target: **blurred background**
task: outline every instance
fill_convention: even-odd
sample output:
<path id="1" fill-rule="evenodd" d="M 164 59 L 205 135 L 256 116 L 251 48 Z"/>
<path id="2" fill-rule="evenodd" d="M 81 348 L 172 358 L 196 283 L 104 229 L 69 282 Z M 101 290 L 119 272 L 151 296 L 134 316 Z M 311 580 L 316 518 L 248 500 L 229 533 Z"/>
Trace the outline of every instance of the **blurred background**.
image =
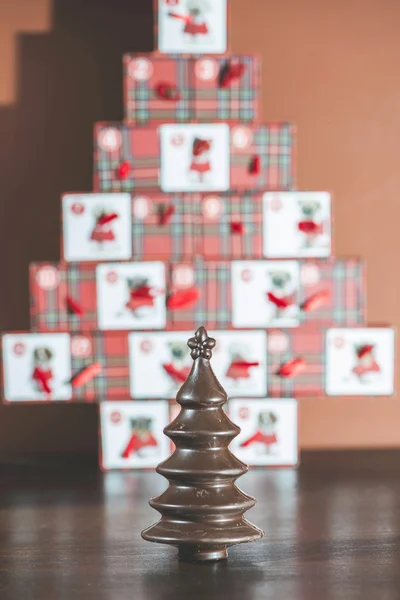
<path id="1" fill-rule="evenodd" d="M 397 225 L 400 218 L 399 190 L 400 86 L 397 71 L 400 60 L 400 4 L 394 0 L 337 0 L 333 3 L 322 3 L 318 0 L 245 0 L 231 0 L 231 44 L 233 52 L 257 52 L 262 56 L 263 119 L 295 121 L 298 129 L 297 178 L 299 189 L 327 189 L 333 193 L 335 255 L 362 257 L 367 263 L 367 316 L 370 324 L 399 324 L 400 286 L 396 270 L 400 247 Z M 153 50 L 153 0 L 16 0 L 0 4 L 0 256 L 2 279 L 0 299 L 0 330 L 25 330 L 29 328 L 28 264 L 33 261 L 60 260 L 59 198 L 63 191 L 90 191 L 92 179 L 92 132 L 94 121 L 122 119 L 122 53 Z M 347 398 L 300 399 L 300 444 L 303 449 L 396 447 L 400 445 L 400 405 L 396 398 Z M 98 447 L 97 409 L 95 405 L 0 406 L 0 455 L 58 453 L 95 455 Z"/>

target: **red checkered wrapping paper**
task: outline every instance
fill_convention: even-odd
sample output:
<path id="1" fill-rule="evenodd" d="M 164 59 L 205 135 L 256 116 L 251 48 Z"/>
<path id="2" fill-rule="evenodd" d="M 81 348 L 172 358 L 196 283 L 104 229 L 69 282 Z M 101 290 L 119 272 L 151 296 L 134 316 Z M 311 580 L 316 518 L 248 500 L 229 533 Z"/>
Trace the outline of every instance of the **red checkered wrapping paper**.
<path id="1" fill-rule="evenodd" d="M 181 260 L 192 257 L 199 252 L 199 241 L 201 198 L 198 194 L 163 194 L 162 192 L 146 191 L 147 192 L 132 194 L 132 251 L 131 256 L 128 260 L 164 260 L 168 261 Z M 64 253 L 64 223 L 62 223 L 61 250 L 62 260 L 69 262 Z M 78 262 L 101 262 L 105 260 L 77 261 Z M 91 195 L 87 193 L 85 201 L 90 200 Z M 97 198 L 93 194 L 93 203 L 96 204 Z M 80 194 L 75 194 L 79 198 Z"/>
<path id="2" fill-rule="evenodd" d="M 196 246 L 198 238 L 198 217 L 200 204 L 198 194 L 164 194 L 160 192 L 143 193 L 133 194 L 132 199 L 133 229 L 133 249 L 132 256 L 134 260 L 155 260 L 172 261 L 194 256 L 197 250 Z"/>
<path id="3" fill-rule="evenodd" d="M 205 56 L 197 58 L 187 58 L 180 56 L 163 56 L 151 54 L 125 54 L 124 59 L 124 100 L 126 121 L 141 126 L 170 122 L 177 123 L 200 122 L 207 123 L 213 121 L 250 123 L 259 120 L 259 96 L 261 87 L 260 64 L 258 57 L 250 55 L 228 55 L 223 57 Z M 229 73 L 240 72 L 240 75 L 228 82 Z"/>
<path id="4" fill-rule="evenodd" d="M 79 331 L 91 331 L 97 329 L 97 307 L 95 266 L 88 264 L 79 264 L 71 265 L 52 263 L 33 263 L 30 268 L 31 327 L 33 331 L 45 332 L 64 331 L 72 332 Z M 73 311 L 69 305 L 72 300 L 83 312 L 82 316 Z"/>
<path id="5" fill-rule="evenodd" d="M 297 398 L 307 396 L 325 396 L 325 373 L 326 369 L 325 350 L 325 331 L 321 329 L 300 329 L 289 330 L 269 330 L 267 339 L 268 349 L 268 397 Z"/>
<path id="6" fill-rule="evenodd" d="M 262 194 L 248 192 L 248 193 L 203 194 L 199 200 L 199 220 L 198 235 L 196 241 L 196 255 L 208 260 L 261 259 L 263 255 L 263 199 Z"/>
<path id="7" fill-rule="evenodd" d="M 129 353 L 127 332 L 90 332 L 71 336 L 72 374 L 73 378 L 88 366 L 94 363 L 99 363 L 102 367 L 101 373 L 80 387 L 73 387 L 73 401 L 90 403 L 105 400 L 113 400 L 130 399 Z"/>
<path id="8" fill-rule="evenodd" d="M 315 300 L 315 307 L 311 306 L 307 312 L 301 311 L 301 327 L 308 325 L 320 328 L 332 326 L 364 326 L 366 317 L 365 304 L 365 267 L 363 262 L 356 258 L 349 259 L 330 259 L 326 261 L 309 260 L 300 262 L 301 274 L 300 296 L 301 306 L 305 306 Z M 206 261 L 198 260 L 192 263 L 171 264 L 170 269 L 170 280 L 168 285 L 170 295 L 193 286 L 200 290 L 201 295 L 198 301 L 190 307 L 168 312 L 168 326 L 174 329 L 186 328 L 195 329 L 202 324 L 211 329 L 232 328 L 231 319 L 232 302 L 231 287 L 231 261 Z M 319 303 L 318 296 L 323 295 Z"/>
<path id="9" fill-rule="evenodd" d="M 357 258 L 339 259 L 331 258 L 326 261 L 310 260 L 301 261 L 301 273 L 300 304 L 303 309 L 301 313 L 301 325 L 306 324 L 330 327 L 331 326 L 357 327 L 366 324 L 366 272 L 365 263 Z M 315 299 L 315 308 L 312 307 Z"/>
<path id="10" fill-rule="evenodd" d="M 263 225 L 262 194 L 252 192 L 211 194 L 190 193 L 182 194 L 177 193 L 165 194 L 161 192 L 147 191 L 134 193 L 132 197 L 132 234 L 133 246 L 130 260 L 155 260 L 178 261 L 190 259 L 196 256 L 211 260 L 226 259 L 255 259 L 263 257 Z M 63 239 L 61 239 L 61 256 L 65 261 Z M 98 202 L 94 196 L 93 203 Z"/>
<path id="11" fill-rule="evenodd" d="M 129 192 L 147 189 L 160 189 L 160 146 L 159 131 L 158 127 L 140 128 L 127 124 L 103 122 L 96 124 L 94 132 L 94 191 L 111 192 Z M 271 191 L 292 189 L 294 182 L 294 127 L 289 123 L 270 123 L 250 126 L 238 125 L 230 128 L 230 188 L 237 190 L 258 190 Z"/>
<path id="12" fill-rule="evenodd" d="M 90 331 L 97 328 L 96 267 L 87 263 L 71 265 L 43 263 L 31 265 L 30 272 L 31 306 L 31 324 L 34 331 Z M 167 264 L 167 327 L 173 330 L 185 329 L 194 330 L 202 324 L 211 329 L 232 329 L 231 261 L 210 261 L 196 260 L 192 262 L 176 262 Z M 310 260 L 301 261 L 301 274 L 302 284 L 300 292 L 302 306 L 322 293 L 324 299 L 311 310 L 302 313 L 302 328 L 306 326 L 321 328 L 332 326 L 360 326 L 365 324 L 365 272 L 363 262 L 355 258 L 347 259 L 331 259 L 327 262 Z M 82 317 L 71 309 L 71 301 L 84 311 Z"/>

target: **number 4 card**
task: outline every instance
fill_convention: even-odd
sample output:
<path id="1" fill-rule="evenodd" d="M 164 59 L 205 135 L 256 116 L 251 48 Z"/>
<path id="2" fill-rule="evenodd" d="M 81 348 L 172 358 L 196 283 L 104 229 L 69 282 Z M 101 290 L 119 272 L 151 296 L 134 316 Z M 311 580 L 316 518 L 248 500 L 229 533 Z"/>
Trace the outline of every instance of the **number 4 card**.
<path id="1" fill-rule="evenodd" d="M 230 133 L 229 126 L 225 124 L 202 124 L 198 125 L 190 124 L 186 125 L 164 125 L 160 126 L 161 146 L 161 187 L 164 192 L 217 191 L 227 191 L 230 186 Z"/>
<path id="2" fill-rule="evenodd" d="M 158 48 L 161 53 L 188 53 L 192 54 L 209 53 L 224 53 L 227 49 L 227 0 L 158 0 Z"/>
<path id="3" fill-rule="evenodd" d="M 44 334 L 10 334 L 3 335 L 2 346 L 3 354 L 4 392 L 5 400 L 9 402 L 18 401 L 45 401 L 54 400 L 58 401 L 69 400 L 72 394 L 71 381 L 71 369 L 70 336 L 64 333 Z"/>
<path id="4" fill-rule="evenodd" d="M 371 395 L 392 395 L 394 391 L 394 363 L 395 359 L 394 342 L 394 330 L 387 328 L 358 328 L 354 329 L 331 329 L 326 332 L 326 394 L 331 395 L 358 395 L 362 396 Z"/>

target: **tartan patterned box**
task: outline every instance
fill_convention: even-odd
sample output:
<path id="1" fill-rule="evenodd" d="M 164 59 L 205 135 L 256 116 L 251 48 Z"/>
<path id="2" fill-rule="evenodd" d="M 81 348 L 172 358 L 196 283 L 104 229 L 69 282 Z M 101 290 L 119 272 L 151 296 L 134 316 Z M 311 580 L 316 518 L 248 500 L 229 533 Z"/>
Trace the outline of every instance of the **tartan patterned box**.
<path id="1" fill-rule="evenodd" d="M 199 237 L 199 228 L 201 200 L 197 194 L 164 194 L 160 192 L 148 191 L 131 195 L 129 217 L 120 212 L 120 194 L 105 194 L 85 193 L 67 194 L 62 197 L 62 225 L 61 258 L 66 262 L 99 262 L 121 260 L 121 256 L 115 256 L 115 242 L 124 242 L 123 236 L 118 237 L 116 230 L 111 243 L 105 242 L 97 243 L 91 231 L 96 221 L 88 222 L 87 226 L 77 227 L 76 222 L 83 217 L 85 212 L 92 213 L 101 204 L 103 195 L 108 201 L 108 209 L 120 215 L 120 220 L 129 219 L 131 231 L 131 236 L 129 256 L 124 256 L 123 260 L 151 260 L 155 259 L 166 260 L 180 260 L 194 256 L 198 251 L 196 247 Z M 71 254 L 72 248 L 76 257 L 78 247 L 82 249 L 77 261 Z M 76 215 L 76 205 L 81 209 Z"/>
<path id="2" fill-rule="evenodd" d="M 355 257 L 347 259 L 330 259 L 326 261 L 308 260 L 300 262 L 300 314 L 301 326 L 308 325 L 320 328 L 335 325 L 352 327 L 365 324 L 366 315 L 365 304 L 365 267 L 363 262 Z M 232 261 L 207 261 L 197 260 L 193 263 L 187 262 L 170 264 L 168 288 L 170 296 L 183 293 L 185 289 L 199 289 L 200 295 L 198 301 L 188 307 L 182 306 L 168 312 L 168 326 L 174 329 L 184 328 L 194 329 L 203 324 L 210 329 L 232 328 L 232 302 L 231 277 Z"/>
<path id="3" fill-rule="evenodd" d="M 96 281 L 96 267 L 87 263 L 70 265 L 44 263 L 31 264 L 30 273 L 31 307 L 31 324 L 34 331 L 89 331 L 98 328 Z M 173 330 L 185 329 L 194 330 L 202 324 L 211 329 L 232 329 L 232 316 L 231 261 L 210 261 L 196 260 L 192 262 L 172 262 L 167 265 L 166 295 L 167 299 L 167 327 Z M 300 261 L 300 314 L 301 326 L 326 327 L 334 325 L 351 327 L 363 325 L 366 317 L 364 300 L 365 275 L 363 262 L 355 258 L 345 259 L 331 259 L 325 262 L 312 260 Z"/>
<path id="4" fill-rule="evenodd" d="M 364 262 L 357 258 L 342 259 L 336 258 L 331 258 L 325 261 L 320 261 L 313 259 L 301 261 L 301 280 L 302 284 L 300 288 L 301 324 L 324 326 L 338 325 L 346 327 L 355 327 L 366 324 L 366 267 Z"/>
<path id="5" fill-rule="evenodd" d="M 172 125 L 148 128 L 138 128 L 127 124 L 103 122 L 96 124 L 94 132 L 94 190 L 106 192 L 129 192 L 147 189 L 161 189 L 161 155 L 160 132 L 163 127 L 172 127 Z M 249 126 L 239 125 L 230 128 L 229 169 L 229 189 L 242 190 L 263 190 L 267 191 L 290 190 L 294 184 L 294 127 L 289 123 L 272 123 Z M 182 131 L 177 130 L 176 137 L 170 139 L 182 140 Z M 196 125 L 177 125 L 176 127 L 194 127 Z M 197 191 L 191 188 L 185 191 Z M 215 124 L 216 128 L 224 125 Z"/>
<path id="6" fill-rule="evenodd" d="M 236 56 L 189 58 L 178 56 L 173 57 L 150 54 L 125 54 L 124 59 L 124 100 L 126 121 L 141 126 L 171 122 L 181 123 L 190 122 L 208 122 L 217 121 L 251 123 L 257 121 L 259 117 L 260 63 L 257 57 L 244 55 Z"/>
<path id="7" fill-rule="evenodd" d="M 208 260 L 261 259 L 263 255 L 263 194 L 249 192 L 238 193 L 222 193 L 224 194 L 203 195 L 198 199 L 199 211 L 199 218 L 198 235 L 196 241 L 196 255 Z"/>
<path id="8" fill-rule="evenodd" d="M 230 17 L 230 11 L 229 0 L 180 0 L 154 0 L 155 45 L 159 53 L 168 53 L 179 54 L 186 53 L 190 55 L 207 53 L 216 54 L 222 54 L 228 51 L 228 37 Z"/>
<path id="9" fill-rule="evenodd" d="M 97 402 L 103 399 L 113 399 L 130 398 L 128 333 L 103 332 L 70 334 L 61 332 L 51 333 L 12 332 L 3 335 L 2 354 L 2 396 L 5 403 L 23 402 L 38 403 L 59 401 L 68 402 Z M 37 391 L 37 386 L 42 380 L 34 373 L 40 365 L 47 365 L 43 375 L 48 374 L 49 394 Z M 38 350 L 49 351 L 45 356 L 47 363 L 43 361 L 43 355 L 38 355 L 33 361 L 30 354 Z M 23 385 L 13 383 L 12 378 L 16 372 Z M 22 364 L 12 364 L 14 355 Z M 4 377 L 6 368 L 10 369 L 8 378 Z M 23 360 L 25 352 L 27 360 Z M 29 383 L 31 378 L 33 387 Z"/>
<path id="10" fill-rule="evenodd" d="M 82 264 L 68 265 L 53 263 L 35 263 L 30 265 L 30 299 L 31 327 L 33 331 L 47 332 L 54 331 L 89 331 L 98 329 L 97 316 L 96 275 L 95 267 L 89 264 Z"/>
<path id="11" fill-rule="evenodd" d="M 325 330 L 319 329 L 303 328 L 290 330 L 273 330 L 268 332 L 268 396 L 272 398 L 295 398 L 308 396 L 315 397 L 325 396 L 326 361 L 325 356 Z"/>

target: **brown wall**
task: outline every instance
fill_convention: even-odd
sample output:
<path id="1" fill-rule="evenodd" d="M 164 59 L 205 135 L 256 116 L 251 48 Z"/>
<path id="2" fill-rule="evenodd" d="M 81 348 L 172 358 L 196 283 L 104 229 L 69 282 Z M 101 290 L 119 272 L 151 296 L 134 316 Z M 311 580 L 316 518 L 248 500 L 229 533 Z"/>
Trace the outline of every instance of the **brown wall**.
<path id="1" fill-rule="evenodd" d="M 298 126 L 298 187 L 302 189 L 330 189 L 335 196 L 335 243 L 337 256 L 360 255 L 368 264 L 367 306 L 369 322 L 400 325 L 400 283 L 396 268 L 400 250 L 400 236 L 397 231 L 400 214 L 400 202 L 397 197 L 400 186 L 399 150 L 400 130 L 400 81 L 397 74 L 400 61 L 400 2 L 394 0 L 232 0 L 232 49 L 237 52 L 257 51 L 263 57 L 263 111 L 265 120 L 292 119 Z M 0 267 L 5 278 L 0 316 L 2 329 L 28 327 L 27 265 L 30 260 L 58 259 L 58 196 L 64 190 L 89 189 L 91 166 L 91 123 L 98 119 L 121 119 L 120 56 L 123 51 L 151 50 L 151 0 L 84 0 L 56 0 L 54 6 L 54 30 L 40 41 L 27 38 L 20 46 L 20 106 L 0 112 L 0 138 L 10 140 L 9 146 L 0 150 L 0 183 L 3 189 L 0 210 L 3 240 L 0 244 Z M 305 448 L 323 448 L 400 446 L 400 405 L 398 398 L 334 399 L 301 399 L 301 445 Z M 93 451 L 96 444 L 96 412 L 93 406 L 2 407 L 0 409 L 0 452 L 37 451 Z M 12 50 L 0 47 L 0 57 Z"/>
<path id="2" fill-rule="evenodd" d="M 27 32 L 43 32 L 49 29 L 51 21 L 51 0 L 3 0 L 0 3 L 0 105 L 10 103 L 15 101 L 17 93 L 16 87 L 17 57 L 17 53 L 16 49 L 18 33 L 22 31 Z"/>

